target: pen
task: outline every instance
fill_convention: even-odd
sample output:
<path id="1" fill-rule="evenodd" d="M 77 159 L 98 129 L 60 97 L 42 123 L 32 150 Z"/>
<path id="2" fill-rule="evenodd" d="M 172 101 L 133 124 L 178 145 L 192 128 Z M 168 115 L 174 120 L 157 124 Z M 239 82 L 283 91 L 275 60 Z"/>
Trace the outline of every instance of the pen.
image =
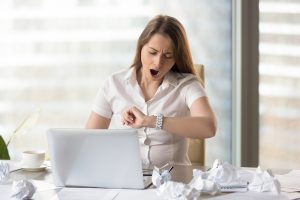
<path id="1" fill-rule="evenodd" d="M 143 174 L 143 176 L 152 176 L 152 174 Z"/>
<path id="2" fill-rule="evenodd" d="M 152 171 L 149 175 L 149 173 L 145 173 L 144 171 L 143 176 L 152 176 Z M 171 172 L 171 171 L 174 167 L 175 166 L 171 166 L 171 168 L 167 171 L 170 172 Z M 149 171 L 150 173 L 150 170 Z"/>

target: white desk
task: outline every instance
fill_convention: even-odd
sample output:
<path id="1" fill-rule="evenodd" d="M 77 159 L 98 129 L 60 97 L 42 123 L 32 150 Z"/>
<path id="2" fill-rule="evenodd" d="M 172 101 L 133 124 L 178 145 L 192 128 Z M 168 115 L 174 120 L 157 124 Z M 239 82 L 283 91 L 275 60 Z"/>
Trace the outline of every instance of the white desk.
<path id="1" fill-rule="evenodd" d="M 83 199 L 87 200 L 92 199 L 102 199 L 107 200 L 112 199 L 117 200 L 130 199 L 136 199 L 151 200 L 160 199 L 156 194 L 155 189 L 151 188 L 146 190 L 126 190 L 90 188 L 61 188 L 53 189 L 41 190 L 36 192 L 33 199 L 44 200 L 50 200 Z M 29 179 L 43 181 L 49 183 L 53 182 L 51 173 L 51 169 L 39 172 L 31 172 L 25 171 L 20 169 L 11 173 L 11 179 L 16 180 Z M 171 172 L 172 176 L 172 180 L 180 182 L 187 183 L 192 179 L 192 170 L 196 168 L 204 170 L 204 167 L 198 166 L 191 166 L 175 165 Z M 222 194 L 218 196 L 201 195 L 201 199 L 220 199 L 218 200 L 227 199 L 250 199 L 249 196 L 250 195 L 233 193 L 231 194 Z M 287 199 L 282 197 L 271 198 L 262 193 L 255 194 L 251 196 L 257 200 L 261 198 L 264 199 Z M 11 185 L 4 187 L 0 185 L 0 193 L 6 192 L 10 192 L 11 188 Z M 9 200 L 9 194 L 8 197 Z"/>

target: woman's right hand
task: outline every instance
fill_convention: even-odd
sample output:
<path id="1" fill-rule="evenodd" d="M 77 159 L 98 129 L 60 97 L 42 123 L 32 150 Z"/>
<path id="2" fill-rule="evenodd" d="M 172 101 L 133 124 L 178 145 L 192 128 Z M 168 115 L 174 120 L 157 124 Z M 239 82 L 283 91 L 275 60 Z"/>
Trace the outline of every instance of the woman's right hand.
<path id="1" fill-rule="evenodd" d="M 150 117 L 141 112 L 139 109 L 133 106 L 124 111 L 122 117 L 122 121 L 123 125 L 125 125 L 129 126 L 133 128 L 151 127 L 153 126 L 151 126 L 152 122 L 151 122 L 153 117 L 151 115 Z"/>

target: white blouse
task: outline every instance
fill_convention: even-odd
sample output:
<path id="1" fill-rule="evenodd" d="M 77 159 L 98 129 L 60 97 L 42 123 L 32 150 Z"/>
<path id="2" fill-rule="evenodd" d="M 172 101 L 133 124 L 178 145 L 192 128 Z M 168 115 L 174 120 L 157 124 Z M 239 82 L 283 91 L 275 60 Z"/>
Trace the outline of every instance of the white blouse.
<path id="1" fill-rule="evenodd" d="M 179 117 L 190 116 L 190 109 L 193 102 L 201 97 L 206 96 L 206 93 L 195 75 L 184 73 L 181 74 L 170 71 L 165 77 L 153 98 L 146 102 L 144 98 L 136 78 L 136 72 L 135 68 L 130 68 L 113 74 L 106 79 L 103 85 L 99 90 L 92 111 L 106 118 L 111 118 L 110 128 L 131 128 L 122 124 L 122 113 L 131 106 L 135 106 L 139 109 L 146 115 L 156 115 L 161 112 L 165 117 Z M 187 154 L 188 148 L 188 139 L 162 130 L 158 130 L 151 128 L 140 128 L 138 132 L 141 154 L 144 167 L 158 166 L 162 166 L 169 162 L 177 164 L 191 164 Z"/>

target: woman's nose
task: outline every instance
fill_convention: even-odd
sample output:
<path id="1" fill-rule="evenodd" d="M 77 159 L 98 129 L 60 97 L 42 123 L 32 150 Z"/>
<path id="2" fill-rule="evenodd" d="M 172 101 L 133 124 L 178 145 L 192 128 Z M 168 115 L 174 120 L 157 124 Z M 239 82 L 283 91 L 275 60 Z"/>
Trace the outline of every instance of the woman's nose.
<path id="1" fill-rule="evenodd" d="M 163 60 L 162 56 L 158 55 L 159 56 L 156 56 L 155 60 L 155 64 L 156 66 L 160 67 L 163 62 Z"/>

